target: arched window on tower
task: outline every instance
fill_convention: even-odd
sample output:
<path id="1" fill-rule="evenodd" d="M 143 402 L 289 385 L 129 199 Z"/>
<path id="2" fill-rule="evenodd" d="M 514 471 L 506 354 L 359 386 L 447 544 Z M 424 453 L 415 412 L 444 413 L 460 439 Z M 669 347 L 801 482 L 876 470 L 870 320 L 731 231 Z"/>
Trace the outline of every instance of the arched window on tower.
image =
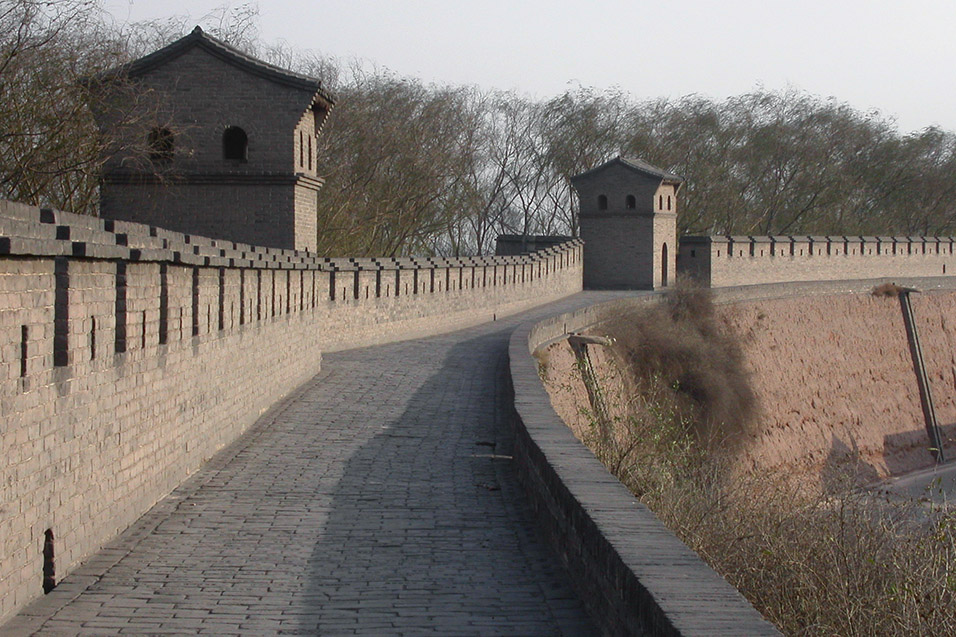
<path id="1" fill-rule="evenodd" d="M 663 195 L 659 195 L 658 208 L 658 210 L 663 210 Z"/>
<path id="2" fill-rule="evenodd" d="M 636 209 L 636 200 L 634 195 L 627 195 L 625 205 L 626 209 Z"/>
<path id="3" fill-rule="evenodd" d="M 608 204 L 607 196 L 602 194 L 598 198 L 598 210 L 607 210 Z"/>
<path id="4" fill-rule="evenodd" d="M 174 145 L 174 140 L 172 132 L 168 128 L 159 127 L 151 129 L 147 137 L 150 158 L 153 162 L 160 163 L 168 163 L 173 159 Z"/>
<path id="5" fill-rule="evenodd" d="M 667 198 L 667 209 L 669 212 L 672 208 L 672 199 L 670 195 L 668 195 Z"/>
<path id="6" fill-rule="evenodd" d="M 233 126 L 228 128 L 224 131 L 222 140 L 223 146 L 223 157 L 227 160 L 233 160 L 241 162 L 246 162 L 248 158 L 248 137 L 245 131 L 239 127 Z"/>

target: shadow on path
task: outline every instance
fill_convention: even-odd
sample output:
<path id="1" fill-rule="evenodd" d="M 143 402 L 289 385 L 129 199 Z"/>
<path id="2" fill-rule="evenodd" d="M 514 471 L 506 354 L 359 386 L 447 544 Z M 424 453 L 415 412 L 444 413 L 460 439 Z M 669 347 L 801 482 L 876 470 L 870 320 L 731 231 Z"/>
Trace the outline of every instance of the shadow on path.
<path id="1" fill-rule="evenodd" d="M 381 422 L 368 422 L 355 433 L 365 440 L 348 460 L 332 495 L 330 514 L 310 557 L 308 595 L 322 611 L 303 618 L 303 632 L 353 630 L 361 633 L 462 634 L 593 634 L 593 630 L 565 575 L 544 545 L 539 542 L 511 467 L 507 426 L 502 422 L 500 406 L 509 328 L 449 346 L 436 369 L 410 397 L 401 415 Z"/>
<path id="2" fill-rule="evenodd" d="M 509 432 L 499 416 L 509 333 L 519 323 L 621 295 L 579 295 L 515 317 L 451 334 L 326 355 L 321 373 L 263 415 L 250 430 L 64 580 L 48 595 L 33 602 L 2 627 L 4 634 L 376 634 L 508 635 L 593 634 L 592 628 L 555 557 L 538 540 L 508 457 Z"/>

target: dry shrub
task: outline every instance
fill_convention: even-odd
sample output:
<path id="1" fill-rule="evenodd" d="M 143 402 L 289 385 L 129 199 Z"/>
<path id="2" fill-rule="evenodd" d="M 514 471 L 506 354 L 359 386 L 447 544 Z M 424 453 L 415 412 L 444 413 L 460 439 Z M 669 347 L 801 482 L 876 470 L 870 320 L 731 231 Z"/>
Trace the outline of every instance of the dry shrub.
<path id="1" fill-rule="evenodd" d="M 682 286 L 657 307 L 640 310 L 633 315 L 610 317 L 604 331 L 617 339 L 619 363 L 629 365 L 630 386 L 604 381 L 597 372 L 591 380 L 604 401 L 622 406 L 612 418 L 591 410 L 591 433 L 585 441 L 598 458 L 684 541 L 745 595 L 755 607 L 787 635 L 956 635 L 956 510 L 923 502 L 860 491 L 849 477 L 843 487 L 822 495 L 811 493 L 790 481 L 788 476 L 744 475 L 732 468 L 732 457 L 711 443 L 749 428 L 757 407 L 744 370 L 740 348 L 719 327 L 707 294 Z"/>
<path id="2" fill-rule="evenodd" d="M 874 287 L 872 291 L 872 296 L 883 297 L 888 297 L 893 298 L 898 297 L 902 289 L 902 288 L 894 283 L 887 282 Z"/>
<path id="3" fill-rule="evenodd" d="M 716 482 L 690 481 L 674 488 L 678 492 L 661 493 L 658 506 L 678 534 L 731 582 L 770 620 L 788 635 L 956 635 L 956 616 L 953 609 L 956 578 L 956 513 L 908 499 L 881 497 L 855 490 L 847 490 L 837 496 L 811 497 L 782 482 L 753 477 L 729 487 L 724 481 L 718 490 L 707 486 Z"/>
<path id="4" fill-rule="evenodd" d="M 699 441 L 733 447 L 744 438 L 754 418 L 757 403 L 745 368 L 742 350 L 735 339 L 722 330 L 716 318 L 710 291 L 699 287 L 682 278 L 667 294 L 662 303 L 644 307 L 632 314 L 605 317 L 603 329 L 614 336 L 616 353 L 630 373 L 635 394 L 642 394 L 653 391 L 659 403 L 668 387 L 672 395 L 667 400 L 670 409 L 674 409 L 681 424 L 691 428 Z"/>

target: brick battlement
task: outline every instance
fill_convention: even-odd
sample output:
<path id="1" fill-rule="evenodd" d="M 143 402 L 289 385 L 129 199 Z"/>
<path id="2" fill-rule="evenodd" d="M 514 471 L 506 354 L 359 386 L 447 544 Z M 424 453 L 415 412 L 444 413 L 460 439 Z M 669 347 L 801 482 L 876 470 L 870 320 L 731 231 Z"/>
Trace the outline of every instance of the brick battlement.
<path id="1" fill-rule="evenodd" d="M 238 438 L 271 405 L 319 372 L 323 352 L 430 335 L 490 321 L 582 290 L 582 242 L 573 241 L 528 255 L 508 257 L 328 259 L 304 252 L 254 246 L 169 231 L 161 228 L 0 202 L 0 439 L 6 462 L 0 468 L 3 549 L 0 555 L 0 623 L 42 591 L 44 532 L 53 531 L 57 580 L 63 577 L 167 494 L 221 448 Z"/>
<path id="2" fill-rule="evenodd" d="M 704 236 L 680 238 L 678 272 L 689 274 L 710 287 L 723 287 L 775 283 L 866 279 L 950 276 L 956 266 L 956 237 L 796 236 Z"/>

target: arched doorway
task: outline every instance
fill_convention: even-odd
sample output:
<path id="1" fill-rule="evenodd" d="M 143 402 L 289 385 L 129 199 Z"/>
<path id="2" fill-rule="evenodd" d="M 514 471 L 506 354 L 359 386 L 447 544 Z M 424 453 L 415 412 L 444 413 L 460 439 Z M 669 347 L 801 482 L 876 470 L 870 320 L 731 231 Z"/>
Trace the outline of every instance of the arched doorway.
<path id="1" fill-rule="evenodd" d="M 662 257 L 661 266 L 662 271 L 661 274 L 661 287 L 668 287 L 668 247 L 666 243 L 664 243 L 662 248 L 661 259 Z"/>

